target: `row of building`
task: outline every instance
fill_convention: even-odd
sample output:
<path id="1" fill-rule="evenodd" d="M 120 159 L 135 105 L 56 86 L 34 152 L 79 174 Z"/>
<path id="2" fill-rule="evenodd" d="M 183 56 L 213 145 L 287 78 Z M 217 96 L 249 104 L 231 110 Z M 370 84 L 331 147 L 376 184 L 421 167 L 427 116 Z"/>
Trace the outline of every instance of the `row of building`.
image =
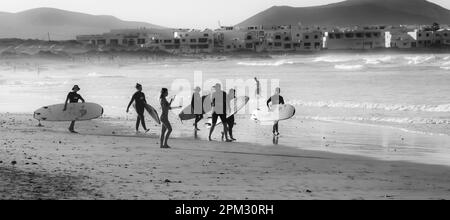
<path id="1" fill-rule="evenodd" d="M 334 50 L 372 49 L 391 48 L 418 48 L 450 45 L 450 29 L 431 30 L 428 28 L 412 26 L 376 26 L 347 28 L 321 27 L 307 27 L 295 25 L 287 26 L 256 26 L 243 28 L 235 27 L 225 27 L 215 30 L 167 29 L 133 29 L 113 30 L 108 33 L 97 35 L 83 35 L 77 36 L 77 41 L 95 46 L 126 47 L 138 47 L 164 51 L 172 53 L 203 53 L 240 51 L 273 52 L 305 51 Z"/>

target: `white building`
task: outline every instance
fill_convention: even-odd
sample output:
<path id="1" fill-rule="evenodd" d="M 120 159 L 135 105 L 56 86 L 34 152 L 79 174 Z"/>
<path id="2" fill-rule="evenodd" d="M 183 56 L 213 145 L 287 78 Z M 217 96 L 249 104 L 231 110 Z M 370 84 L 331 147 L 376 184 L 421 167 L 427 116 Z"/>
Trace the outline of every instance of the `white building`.
<path id="1" fill-rule="evenodd" d="M 326 40 L 326 47 L 331 50 L 352 50 L 356 49 L 358 50 L 365 49 L 369 49 L 386 48 L 386 38 L 385 40 L 386 31 L 385 27 L 365 27 L 361 28 L 346 30 L 335 30 L 327 33 Z"/>

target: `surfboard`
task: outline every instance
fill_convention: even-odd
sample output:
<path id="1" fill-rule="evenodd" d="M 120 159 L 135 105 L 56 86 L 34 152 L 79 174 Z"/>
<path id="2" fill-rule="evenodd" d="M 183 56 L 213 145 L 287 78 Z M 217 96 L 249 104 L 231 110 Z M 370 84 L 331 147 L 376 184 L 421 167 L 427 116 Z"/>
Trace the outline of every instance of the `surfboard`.
<path id="1" fill-rule="evenodd" d="M 158 113 L 152 106 L 147 104 L 147 105 L 144 106 L 144 107 L 147 112 L 157 124 L 161 124 L 160 118 Z M 133 107 L 136 111 L 136 106 L 137 105 L 133 104 Z"/>
<path id="2" fill-rule="evenodd" d="M 104 111 L 101 105 L 93 103 L 68 103 L 66 111 L 63 111 L 64 108 L 64 104 L 60 104 L 48 106 L 45 106 L 39 109 L 34 112 L 34 119 L 41 121 L 83 121 L 90 120 L 98 118 L 102 116 Z"/>
<path id="3" fill-rule="evenodd" d="M 230 104 L 230 110 L 231 112 L 227 114 L 227 116 L 228 118 L 236 114 L 247 105 L 247 104 L 250 100 L 250 98 L 245 96 L 241 97 L 238 97 L 230 101 L 229 106 Z M 212 125 L 212 119 L 213 118 L 209 117 L 207 122 L 205 123 L 206 127 L 210 128 Z M 222 122 L 220 118 L 219 118 L 216 125 L 218 125 L 222 124 Z"/>
<path id="4" fill-rule="evenodd" d="M 196 117 L 194 113 L 193 111 L 192 113 L 192 106 L 190 105 L 186 106 L 188 107 L 183 108 L 183 109 L 179 115 L 179 118 L 183 121 L 195 119 Z M 208 113 L 212 110 L 211 101 L 211 96 L 209 95 L 202 97 L 203 103 L 203 114 L 207 114 Z"/>
<path id="5" fill-rule="evenodd" d="M 261 110 L 256 110 L 252 113 L 251 118 L 253 120 L 257 122 L 274 122 L 286 120 L 290 119 L 295 115 L 296 111 L 295 107 L 291 105 L 287 104 L 288 105 L 273 105 L 270 110 L 266 108 Z"/>

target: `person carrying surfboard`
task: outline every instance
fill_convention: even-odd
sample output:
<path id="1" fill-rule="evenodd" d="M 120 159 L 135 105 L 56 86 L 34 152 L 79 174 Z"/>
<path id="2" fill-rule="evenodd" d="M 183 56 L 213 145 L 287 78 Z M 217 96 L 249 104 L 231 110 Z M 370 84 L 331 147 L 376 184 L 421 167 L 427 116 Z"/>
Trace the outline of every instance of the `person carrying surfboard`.
<path id="1" fill-rule="evenodd" d="M 80 99 L 83 102 L 81 103 L 85 103 L 85 101 L 80 94 L 77 93 L 80 91 L 80 87 L 78 85 L 74 85 L 71 92 L 68 93 L 63 110 L 64 112 L 65 110 L 66 112 L 68 103 L 78 103 Z M 77 133 L 74 129 L 75 125 L 75 121 L 72 121 L 69 127 L 69 131 L 72 133 Z"/>
<path id="2" fill-rule="evenodd" d="M 225 134 L 226 142 L 231 142 L 233 141 L 228 138 L 227 117 L 227 102 L 227 93 L 221 89 L 220 83 L 216 84 L 214 88 L 215 90 L 213 94 L 212 95 L 212 100 L 211 104 L 213 109 L 212 118 L 212 124 L 209 135 L 209 141 L 213 141 L 212 140 L 211 136 L 214 131 L 218 118 L 220 118 L 222 122 L 224 129 L 223 133 Z"/>
<path id="3" fill-rule="evenodd" d="M 200 93 L 201 92 L 201 88 L 200 87 L 196 87 L 192 96 L 191 105 L 191 112 L 196 115 L 195 116 L 194 129 L 197 131 L 201 130 L 199 129 L 198 128 L 198 122 L 200 122 L 203 118 L 203 113 L 204 115 L 203 108 L 203 99 Z"/>
<path id="4" fill-rule="evenodd" d="M 285 103 L 284 98 L 279 94 L 281 94 L 281 90 L 280 88 L 276 88 L 275 90 L 275 94 L 267 100 L 267 106 L 269 110 L 271 110 L 270 103 L 273 107 L 273 105 L 284 105 Z M 273 132 L 274 136 L 279 136 L 280 134 L 278 128 L 279 130 L 279 123 L 280 122 L 276 121 L 273 126 Z"/>
<path id="5" fill-rule="evenodd" d="M 133 95 L 129 104 L 127 108 L 127 112 L 128 114 L 129 110 L 134 101 L 135 105 L 135 107 L 138 117 L 137 115 L 136 128 L 136 133 L 140 132 L 139 131 L 140 124 L 142 124 L 142 126 L 146 132 L 150 131 L 148 130 L 145 123 L 145 118 L 144 114 L 147 103 L 145 95 L 142 91 L 142 85 L 138 83 L 137 82 L 136 87 L 137 92 Z"/>
<path id="6" fill-rule="evenodd" d="M 232 112 L 233 111 L 237 110 L 235 109 L 230 109 L 230 104 L 233 100 L 235 102 L 233 106 L 236 108 L 236 90 L 234 89 L 230 89 L 228 94 L 227 97 L 227 112 L 233 113 Z M 228 117 L 226 121 L 228 129 L 228 132 L 231 140 L 236 141 L 236 140 L 233 135 L 233 129 L 235 125 L 235 118 L 234 114 L 233 114 L 229 117 Z M 222 139 L 224 139 L 224 133 L 222 133 Z"/>

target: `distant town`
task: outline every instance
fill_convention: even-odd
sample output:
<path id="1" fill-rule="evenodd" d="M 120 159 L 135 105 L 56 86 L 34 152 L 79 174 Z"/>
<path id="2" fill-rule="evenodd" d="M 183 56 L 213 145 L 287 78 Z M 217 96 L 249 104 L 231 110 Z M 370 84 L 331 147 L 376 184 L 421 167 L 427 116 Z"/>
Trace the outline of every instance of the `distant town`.
<path id="1" fill-rule="evenodd" d="M 219 53 L 245 51 L 260 52 L 302 52 L 328 50 L 369 50 L 384 49 L 445 48 L 450 46 L 450 28 L 436 23 L 428 26 L 410 25 L 388 26 L 379 25 L 371 26 L 341 27 L 328 27 L 293 25 L 237 27 L 222 27 L 216 30 L 168 29 L 145 29 L 147 28 L 112 30 L 107 33 L 96 35 L 80 35 L 75 38 L 80 43 L 100 48 L 114 47 L 133 48 L 145 48 L 149 50 L 160 51 L 177 54 L 208 53 Z"/>

